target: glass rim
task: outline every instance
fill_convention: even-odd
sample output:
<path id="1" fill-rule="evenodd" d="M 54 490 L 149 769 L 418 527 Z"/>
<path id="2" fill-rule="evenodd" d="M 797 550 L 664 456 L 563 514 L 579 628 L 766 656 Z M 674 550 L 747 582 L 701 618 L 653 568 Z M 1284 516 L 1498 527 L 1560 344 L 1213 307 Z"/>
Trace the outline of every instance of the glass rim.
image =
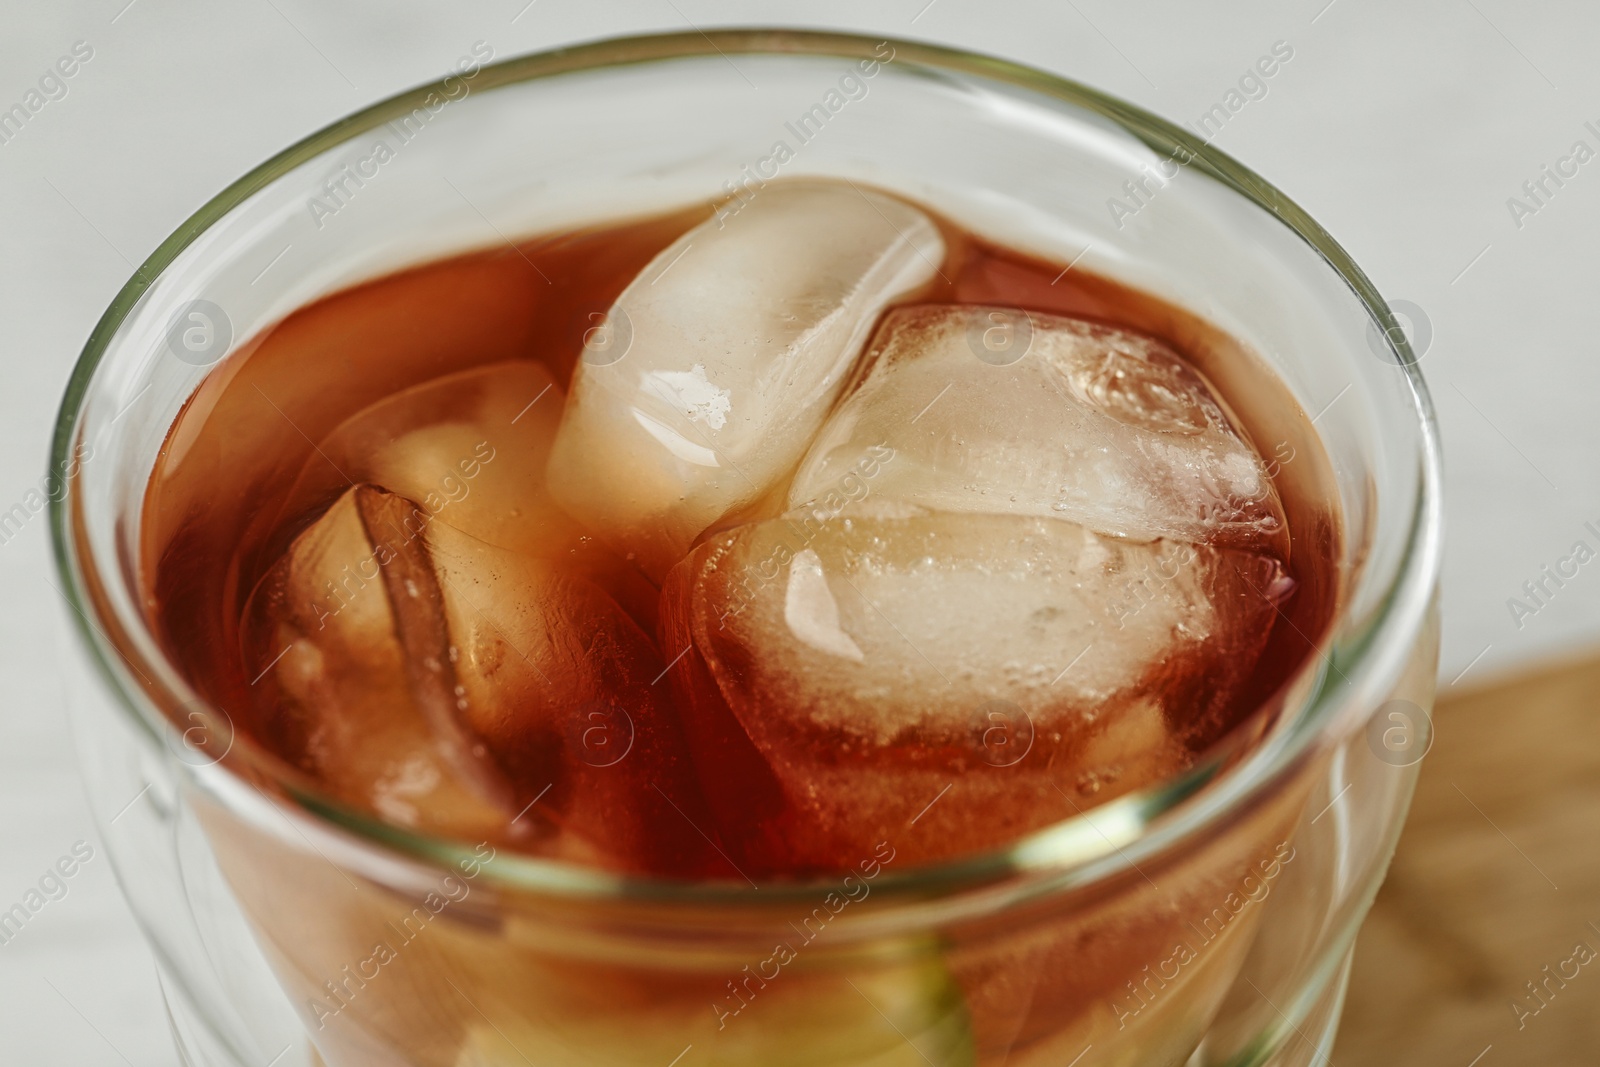
<path id="1" fill-rule="evenodd" d="M 1311 656 L 1278 690 L 1282 694 L 1309 680 L 1310 692 L 1283 712 L 1292 721 L 1240 761 L 1224 745 L 1179 776 L 1147 786 L 985 852 L 877 876 L 873 890 L 901 900 L 982 890 L 1013 880 L 1026 880 L 1025 894 L 1069 889 L 1110 877 L 1221 822 L 1292 773 L 1343 710 L 1377 699 L 1399 675 L 1430 608 L 1442 552 L 1441 461 L 1432 402 L 1406 337 L 1381 326 L 1394 320 L 1387 304 L 1342 247 L 1294 201 L 1243 164 L 1163 118 L 1073 80 L 999 58 L 937 45 L 885 37 L 777 28 L 730 28 L 612 38 L 485 63 L 474 77 L 474 93 L 569 74 L 680 59 L 727 58 L 728 54 L 881 59 L 873 49 L 889 43 L 896 63 L 1001 83 L 1094 112 L 1157 152 L 1187 151 L 1194 167 L 1271 214 L 1312 248 L 1364 305 L 1404 375 L 1420 429 L 1416 490 L 1397 567 L 1364 625 L 1339 640 L 1349 603 L 1334 617 L 1320 656 Z M 751 883 L 705 882 L 618 874 L 576 864 L 501 851 L 487 863 L 461 839 L 405 829 L 302 788 L 265 759 L 250 753 L 250 762 L 306 812 L 367 844 L 433 866 L 452 867 L 469 860 L 482 865 L 481 877 L 510 891 L 600 901 L 733 905 L 811 900 L 842 876 Z M 54 427 L 49 470 L 66 470 L 91 382 L 123 323 L 147 291 L 192 243 L 263 188 L 311 159 L 415 109 L 432 93 L 447 91 L 451 74 L 384 99 L 329 124 L 272 156 L 211 198 L 161 243 L 124 284 L 92 330 L 70 377 Z M 124 713 L 158 748 L 171 725 L 157 699 L 123 673 L 114 660 L 125 656 L 90 619 L 95 609 L 73 532 L 75 493 L 68 489 L 49 498 L 52 554 L 77 633 Z M 185 768 L 217 793 L 275 804 L 231 767 Z M 198 697 L 157 684 L 172 707 L 193 706 Z M 1364 570 L 1353 589 L 1374 578 Z"/>

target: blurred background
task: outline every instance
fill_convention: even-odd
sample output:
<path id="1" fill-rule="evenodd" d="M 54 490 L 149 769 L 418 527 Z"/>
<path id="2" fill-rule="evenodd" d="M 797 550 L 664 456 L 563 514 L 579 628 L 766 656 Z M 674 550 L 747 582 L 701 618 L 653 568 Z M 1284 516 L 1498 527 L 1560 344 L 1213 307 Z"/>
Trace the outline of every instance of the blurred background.
<path id="1" fill-rule="evenodd" d="M 1584 656 L 1600 645 L 1600 562 L 1556 583 L 1544 575 L 1580 541 L 1599 549 L 1600 362 L 1592 358 L 1600 305 L 1592 295 L 1600 254 L 1600 69 L 1589 54 L 1600 31 L 1600 7 L 1571 0 L 1533 5 L 1507 0 L 1077 0 L 978 4 L 975 0 L 816 0 L 808 5 L 700 0 L 478 0 L 447 5 L 395 0 L 103 0 L 48 5 L 0 2 L 0 113 L 37 91 L 44 101 L 20 128 L 0 127 L 0 514 L 40 488 L 53 415 L 72 364 L 99 314 L 138 264 L 200 204 L 269 155 L 348 112 L 444 72 L 473 42 L 487 41 L 498 58 L 614 35 L 762 24 L 825 28 L 959 45 L 1069 76 L 1191 125 L 1280 41 L 1294 57 L 1224 128 L 1215 142 L 1297 199 L 1354 255 L 1407 323 L 1437 404 L 1446 447 L 1448 534 L 1438 736 L 1398 858 L 1360 943 L 1337 1064 L 1590 1064 L 1600 1049 L 1600 969 L 1533 999 L 1526 985 L 1600 940 L 1600 862 L 1590 853 L 1600 822 L 1600 766 L 1592 714 L 1600 673 Z M 84 802 L 54 667 L 59 597 L 53 586 L 43 513 L 0 529 L 0 910 L 23 896 L 60 857 L 90 851 L 60 897 L 0 948 L 0 1028 L 9 1062 L 152 1065 L 175 1061 L 149 953 L 120 898 Z"/>

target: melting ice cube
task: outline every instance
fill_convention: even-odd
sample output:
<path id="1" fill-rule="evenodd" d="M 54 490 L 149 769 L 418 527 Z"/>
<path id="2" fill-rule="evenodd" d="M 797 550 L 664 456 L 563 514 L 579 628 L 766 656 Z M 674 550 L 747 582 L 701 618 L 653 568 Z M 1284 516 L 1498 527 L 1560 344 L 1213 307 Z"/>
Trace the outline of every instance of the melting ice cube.
<path id="1" fill-rule="evenodd" d="M 500 548 L 555 561 L 601 584 L 646 626 L 654 625 L 656 592 L 640 574 L 597 541 L 553 501 L 545 487 L 545 468 L 563 406 L 563 392 L 543 365 L 526 361 L 504 361 L 457 372 L 400 391 L 353 414 L 316 445 L 289 496 L 291 508 L 324 502 L 356 483 L 370 483 L 414 502 L 430 519 Z"/>
<path id="2" fill-rule="evenodd" d="M 988 847 L 1073 814 L 1084 806 L 1173 774 L 1224 729 L 1230 702 L 1264 646 L 1284 574 L 1277 558 L 1255 552 L 1165 540 L 1133 543 L 1057 518 L 936 512 L 867 500 L 823 522 L 791 517 L 747 525 L 709 538 L 672 573 L 662 597 L 662 645 L 668 655 L 690 649 L 673 671 L 683 715 L 714 810 L 739 861 L 767 870 L 842 869 L 877 841 L 891 840 L 915 861 Z"/>
<path id="3" fill-rule="evenodd" d="M 636 553 L 646 572 L 659 579 L 687 550 L 694 538 L 724 515 L 761 497 L 800 458 L 840 390 L 877 315 L 890 299 L 928 281 L 943 258 L 943 241 L 927 216 L 897 199 L 847 183 L 799 180 L 765 187 L 736 215 L 703 222 L 664 250 L 627 288 L 612 307 L 603 355 L 588 351 L 578 365 L 550 463 L 550 490 L 569 511 L 621 551 Z"/>
<path id="4" fill-rule="evenodd" d="M 894 458 L 870 484 L 870 493 L 941 510 L 1041 516 L 1071 520 L 1103 533 L 1143 541 L 1162 538 L 1283 550 L 1286 531 L 1281 502 L 1258 454 L 1241 438 L 1198 373 L 1160 341 L 1070 318 L 992 307 L 925 305 L 897 308 L 886 316 L 866 354 L 862 382 L 840 405 L 816 439 L 789 490 L 791 507 L 821 499 L 844 483 L 872 449 L 891 449 Z"/>
<path id="5" fill-rule="evenodd" d="M 364 484 L 352 488 L 298 538 L 258 586 L 245 610 L 246 663 L 263 672 L 261 691 L 281 747 L 340 798 L 402 824 L 466 835 L 519 839 L 542 853 L 636 871 L 706 871 L 708 845 L 694 824 L 703 809 L 679 728 L 651 684 L 664 670 L 654 645 L 600 587 L 545 560 L 488 544 L 451 527 L 395 494 Z"/>
<path id="6" fill-rule="evenodd" d="M 427 543 L 440 583 L 465 718 L 526 792 L 549 787 L 538 802 L 569 835 L 596 848 L 594 857 L 568 851 L 566 856 L 658 874 L 732 874 L 721 868 L 702 831 L 709 823 L 689 754 L 664 681 L 665 667 L 650 637 L 599 586 L 561 565 L 497 548 L 441 524 L 429 529 Z"/>
<path id="7" fill-rule="evenodd" d="M 456 712 L 451 664 L 438 635 L 442 628 L 440 592 L 426 563 L 419 567 L 416 534 L 425 525 L 421 512 L 400 499 L 363 485 L 345 492 L 324 515 L 300 535 L 258 585 L 244 611 L 245 663 L 270 714 L 266 719 L 281 750 L 343 800 L 406 826 L 486 834 L 503 824 L 516 799 L 511 782 Z M 393 581 L 401 593 L 398 612 L 385 584 Z"/>

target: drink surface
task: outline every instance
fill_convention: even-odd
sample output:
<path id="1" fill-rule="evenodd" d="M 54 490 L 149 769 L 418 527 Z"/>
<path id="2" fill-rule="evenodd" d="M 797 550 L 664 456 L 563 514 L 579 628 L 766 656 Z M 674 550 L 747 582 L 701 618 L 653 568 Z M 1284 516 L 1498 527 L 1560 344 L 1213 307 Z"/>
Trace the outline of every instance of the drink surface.
<path id="1" fill-rule="evenodd" d="M 1266 726 L 1256 712 L 1314 651 L 1335 610 L 1339 529 L 1326 461 L 1306 415 L 1259 360 L 1210 324 L 1151 295 L 1004 247 L 895 198 L 816 182 L 774 187 L 709 221 L 697 210 L 548 236 L 409 269 L 317 301 L 246 343 L 204 381 L 171 430 L 148 489 L 141 542 L 148 608 L 169 654 L 247 738 L 333 798 L 404 826 L 635 873 L 729 880 L 848 871 L 891 839 L 904 866 L 985 850 L 1177 773 L 1223 741 L 1247 739 Z"/>

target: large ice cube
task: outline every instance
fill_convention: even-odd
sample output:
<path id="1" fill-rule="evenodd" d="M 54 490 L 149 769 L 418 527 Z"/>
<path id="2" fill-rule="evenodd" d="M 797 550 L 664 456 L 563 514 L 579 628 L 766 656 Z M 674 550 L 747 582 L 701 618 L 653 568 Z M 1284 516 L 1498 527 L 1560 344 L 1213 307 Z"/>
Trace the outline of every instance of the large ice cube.
<path id="1" fill-rule="evenodd" d="M 245 611 L 246 665 L 262 673 L 258 683 L 278 747 L 342 799 L 401 824 L 463 835 L 516 840 L 543 854 L 634 871 L 706 872 L 709 868 L 704 809 L 678 725 L 653 683 L 665 669 L 650 640 L 603 590 L 550 562 L 488 544 L 450 527 L 403 498 L 364 484 L 349 490 L 295 542 L 259 585 Z"/>
<path id="2" fill-rule="evenodd" d="M 682 556 L 696 536 L 724 515 L 759 498 L 798 461 L 843 385 L 875 318 L 888 300 L 932 278 L 943 256 L 943 242 L 930 219 L 902 201 L 846 183 L 796 180 L 761 189 L 737 214 L 707 220 L 664 250 L 618 298 L 598 342 L 580 359 L 550 462 L 551 490 L 570 512 L 620 550 L 635 553 L 648 574 L 658 578 Z"/>
<path id="3" fill-rule="evenodd" d="M 1104 536 L 1076 523 L 1021 515 L 944 514 L 869 499 L 827 519 L 807 513 L 740 527 L 707 539 L 671 574 L 662 597 L 662 646 L 667 657 L 689 649 L 673 669 L 675 689 L 710 801 L 738 861 L 769 871 L 844 868 L 883 839 L 917 862 L 986 848 L 1183 769 L 1228 723 L 1230 703 L 1263 647 L 1286 582 L 1278 559 L 1254 552 L 1167 540 L 1136 542 Z"/>
<path id="4" fill-rule="evenodd" d="M 1259 455 L 1240 436 L 1201 377 L 1180 357 L 1158 341 L 1117 329 L 1058 316 L 993 307 L 925 305 L 897 308 L 887 315 L 867 351 L 862 381 L 831 416 L 798 471 L 788 495 L 791 507 L 839 494 L 873 450 L 892 449 L 893 457 L 871 480 L 870 493 L 943 510 L 1066 518 L 1100 532 L 1142 541 L 1164 538 L 1283 550 L 1286 531 L 1281 503 Z"/>

